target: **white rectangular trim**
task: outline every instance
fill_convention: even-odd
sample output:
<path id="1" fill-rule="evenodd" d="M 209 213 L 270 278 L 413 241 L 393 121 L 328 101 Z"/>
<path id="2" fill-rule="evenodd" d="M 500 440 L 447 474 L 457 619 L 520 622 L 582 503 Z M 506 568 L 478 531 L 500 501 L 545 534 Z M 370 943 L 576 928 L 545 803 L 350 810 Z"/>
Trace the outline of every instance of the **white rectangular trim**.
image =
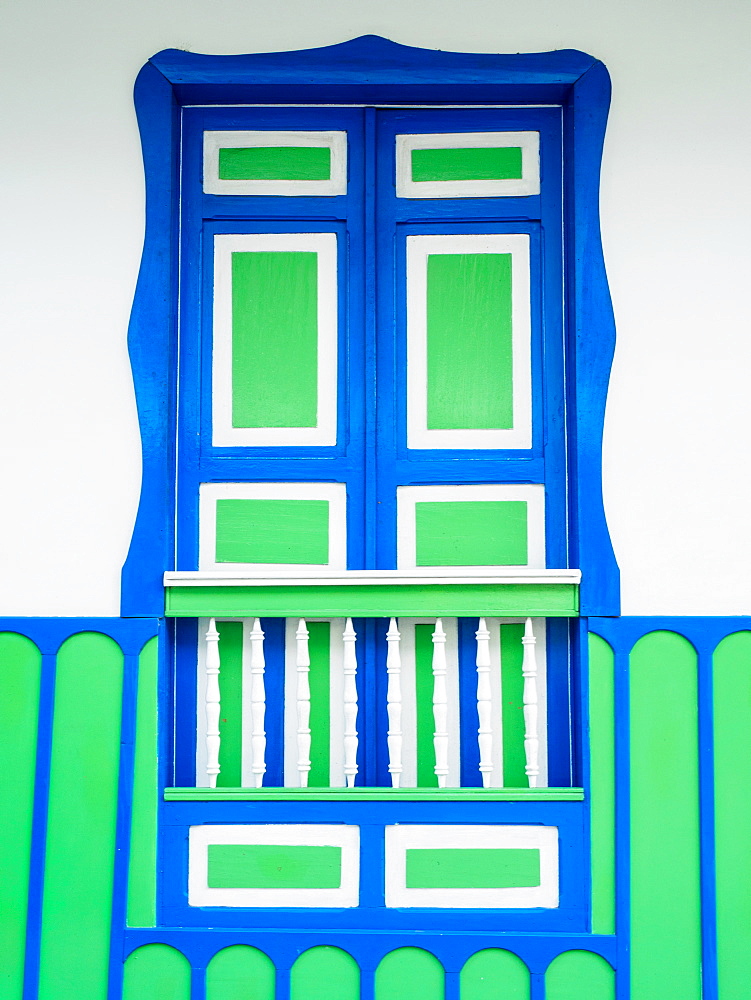
<path id="1" fill-rule="evenodd" d="M 514 132 L 442 133 L 438 134 L 401 134 L 396 136 L 396 186 L 397 198 L 466 198 L 537 195 L 540 191 L 539 147 L 540 143 L 539 131 L 520 131 Z M 416 182 L 412 181 L 412 163 L 411 154 L 413 149 L 464 148 L 477 148 L 520 147 L 522 151 L 522 177 L 517 179 L 434 181 Z"/>
<path id="2" fill-rule="evenodd" d="M 401 824 L 385 827 L 386 887 L 386 907 L 484 908 L 556 908 L 559 904 L 559 886 L 558 827 L 501 825 L 444 825 L 425 826 Z M 501 888 L 406 888 L 406 851 L 413 848 L 444 849 L 467 848 L 517 848 L 540 849 L 540 885 L 533 887 Z"/>
<path id="3" fill-rule="evenodd" d="M 464 567 L 425 567 L 394 570 L 361 570 L 322 572 L 311 568 L 274 571 L 266 568 L 250 577 L 244 570 L 189 571 L 168 571 L 163 574 L 164 587 L 246 586 L 250 587 L 287 586 L 292 584 L 311 587 L 348 585 L 353 586 L 390 584 L 396 587 L 418 584 L 442 583 L 447 584 L 483 583 L 498 585 L 531 584 L 578 585 L 581 581 L 581 571 L 577 569 L 549 569 L 524 566 L 473 567 L 471 576 L 467 574 Z"/>
<path id="4" fill-rule="evenodd" d="M 342 483 L 204 483 L 199 486 L 199 571 L 212 571 L 228 566 L 243 567 L 246 572 L 251 569 L 263 572 L 277 569 L 292 573 L 305 569 L 319 572 L 323 569 L 343 570 L 346 566 L 346 485 Z M 216 507 L 218 499 L 303 499 L 326 500 L 329 505 L 329 562 L 320 566 L 307 564 L 241 563 L 216 563 Z"/>
<path id="5" fill-rule="evenodd" d="M 407 448 L 468 449 L 526 449 L 532 446 L 531 330 L 530 294 L 530 237 L 526 234 L 485 234 L 481 235 L 408 235 L 406 243 L 407 293 Z M 504 429 L 429 429 L 427 425 L 427 391 L 428 369 L 427 344 L 427 272 L 428 256 L 436 254 L 512 254 L 512 347 L 513 427 Z"/>
<path id="6" fill-rule="evenodd" d="M 400 570 L 411 570 L 422 574 L 424 567 L 416 567 L 416 503 L 442 501 L 525 501 L 527 505 L 527 534 L 528 569 L 538 570 L 545 568 L 545 487 L 541 484 L 488 484 L 484 485 L 415 486 L 397 486 L 397 564 Z M 488 566 L 472 567 L 452 567 L 474 577 L 484 577 L 499 571 Z"/>
<path id="7" fill-rule="evenodd" d="M 353 907 L 359 904 L 359 827 L 351 825 L 265 824 L 255 825 L 228 825 L 192 826 L 189 831 L 188 900 L 189 906 L 270 907 Z M 315 846 L 337 846 L 341 848 L 341 886 L 337 888 L 284 888 L 276 889 L 208 888 L 208 846 L 212 844 Z"/>
<path id="8" fill-rule="evenodd" d="M 238 131 L 205 131 L 203 150 L 203 189 L 206 194 L 231 195 L 330 196 L 347 194 L 347 133 L 343 131 Z M 219 178 L 219 149 L 224 148 L 270 147 L 321 147 L 331 149 L 331 173 L 329 180 L 232 180 Z"/>
<path id="9" fill-rule="evenodd" d="M 214 237 L 213 355 L 212 366 L 212 442 L 214 446 L 280 447 L 303 446 L 334 446 L 337 438 L 337 365 L 338 345 L 337 234 L 330 232 L 317 233 L 245 234 L 221 234 Z M 315 252 L 318 258 L 317 423 L 315 427 L 286 428 L 282 427 L 250 428 L 234 427 L 232 420 L 233 395 L 232 378 L 232 254 L 236 252 L 260 252 L 279 251 Z"/>

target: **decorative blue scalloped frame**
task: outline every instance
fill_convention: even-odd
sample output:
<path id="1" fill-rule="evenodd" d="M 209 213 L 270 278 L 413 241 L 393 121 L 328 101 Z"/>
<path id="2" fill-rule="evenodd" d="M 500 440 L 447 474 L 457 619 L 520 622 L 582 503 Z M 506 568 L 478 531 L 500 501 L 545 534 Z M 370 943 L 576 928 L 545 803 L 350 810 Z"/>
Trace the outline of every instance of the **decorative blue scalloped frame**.
<path id="1" fill-rule="evenodd" d="M 208 56 L 168 49 L 153 57 L 137 77 L 135 96 L 146 173 L 146 231 L 144 248 L 129 329 L 129 344 L 142 439 L 143 477 L 140 502 L 131 545 L 122 573 L 122 616 L 161 616 L 164 607 L 163 572 L 175 568 L 174 468 L 177 352 L 177 223 L 180 108 L 192 104 L 264 103 L 283 104 L 553 104 L 562 106 L 564 121 L 564 222 L 566 234 L 566 294 L 569 515 L 570 565 L 582 568 L 581 615 L 619 615 L 619 575 L 604 515 L 601 478 L 602 428 L 615 331 L 600 238 L 598 202 L 600 162 L 610 96 L 610 78 L 602 63 L 576 50 L 520 55 L 449 53 L 403 46 L 377 36 L 365 36 L 337 45 L 303 51 L 232 56 Z"/>

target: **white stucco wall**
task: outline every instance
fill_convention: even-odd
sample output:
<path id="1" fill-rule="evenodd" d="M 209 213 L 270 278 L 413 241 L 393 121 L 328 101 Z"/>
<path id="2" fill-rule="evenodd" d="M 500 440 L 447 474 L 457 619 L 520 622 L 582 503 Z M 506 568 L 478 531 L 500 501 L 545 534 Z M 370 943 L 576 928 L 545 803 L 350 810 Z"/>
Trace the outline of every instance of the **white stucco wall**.
<path id="1" fill-rule="evenodd" d="M 161 0 L 79 0 L 74 4 L 10 0 L 0 28 L 2 138 L 6 147 L 2 170 L 3 255 L 0 470 L 0 615 L 117 615 L 120 570 L 128 546 L 140 484 L 140 449 L 125 338 L 142 237 L 142 171 L 131 93 L 136 73 L 151 54 L 167 46 L 214 54 L 313 47 L 372 32 L 415 46 L 471 51 L 512 52 L 576 47 L 601 58 L 612 73 L 614 92 L 601 191 L 604 238 L 619 337 L 606 423 L 605 494 L 610 527 L 622 573 L 623 609 L 626 614 L 751 614 L 751 514 L 751 331 L 748 290 L 751 272 L 751 60 L 751 5 L 745 0 L 457 0 Z"/>

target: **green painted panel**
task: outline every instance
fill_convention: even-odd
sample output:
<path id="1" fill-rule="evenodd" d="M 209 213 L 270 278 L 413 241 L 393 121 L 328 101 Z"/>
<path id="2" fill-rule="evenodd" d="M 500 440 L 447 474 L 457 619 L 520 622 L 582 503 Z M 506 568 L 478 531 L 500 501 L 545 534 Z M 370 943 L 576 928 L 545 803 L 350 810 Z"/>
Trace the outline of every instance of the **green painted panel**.
<path id="1" fill-rule="evenodd" d="M 391 952 L 383 958 L 376 969 L 375 982 L 375 1000 L 444 1000 L 444 969 L 438 959 L 428 952 L 418 948 L 404 947 Z"/>
<path id="2" fill-rule="evenodd" d="M 39 1000 L 107 1000 L 111 912 L 114 870 L 123 673 L 123 653 L 112 639 L 97 633 L 82 633 L 69 638 L 58 650 L 55 693 L 40 960 Z"/>
<path id="3" fill-rule="evenodd" d="M 212 958 L 207 967 L 206 978 L 206 1000 L 275 1000 L 275 970 L 273 964 L 266 954 L 255 948 L 244 945 L 235 945 L 223 949 Z"/>
<path id="4" fill-rule="evenodd" d="M 671 632 L 654 632 L 642 638 L 633 648 L 630 659 L 631 887 L 631 971 L 633 996 L 645 1000 L 698 1000 L 701 996 L 701 947 L 697 661 L 694 649 L 686 639 Z"/>
<path id="5" fill-rule="evenodd" d="M 307 622 L 310 664 L 309 682 L 310 688 L 311 769 L 308 778 L 309 787 L 328 787 L 330 783 L 330 622 Z"/>
<path id="6" fill-rule="evenodd" d="M 585 951 L 574 950 L 560 954 L 549 966 L 545 976 L 545 1000 L 611 1000 L 615 1000 L 615 973 L 611 966 L 601 956 Z M 634 991 L 632 995 L 635 999 L 642 1000 L 642 995 Z"/>
<path id="7" fill-rule="evenodd" d="M 522 147 L 480 147 L 446 148 L 428 148 L 412 150 L 412 182 L 522 179 Z"/>
<path id="8" fill-rule="evenodd" d="M 401 585 L 380 584 L 363 586 L 304 586 L 298 585 L 260 586 L 175 586 L 167 588 L 167 615 L 181 617 L 197 617 L 211 615 L 288 617 L 291 609 L 305 617 L 381 617 L 460 616 L 477 617 L 487 615 L 547 617 L 569 617 L 578 615 L 578 586 L 573 584 L 429 584 Z"/>
<path id="9" fill-rule="evenodd" d="M 234 427 L 313 427 L 317 426 L 318 254 L 306 251 L 250 251 L 232 253 L 232 418 Z"/>
<path id="10" fill-rule="evenodd" d="M 416 742 L 417 782 L 418 786 L 427 788 L 438 787 L 438 779 L 435 773 L 435 755 L 433 737 L 435 728 L 432 703 L 434 682 L 432 670 L 432 655 L 433 651 L 432 636 L 435 626 L 427 624 L 416 624 L 415 629 L 415 676 L 416 698 Z"/>
<path id="11" fill-rule="evenodd" d="M 329 560 L 329 504 L 328 500 L 225 498 L 216 500 L 216 561 L 224 562 L 327 564 Z"/>
<path id="12" fill-rule="evenodd" d="M 186 787 L 165 788 L 164 801 L 303 801 L 307 800 L 338 801 L 385 801 L 391 799 L 423 801 L 535 801 L 580 802 L 584 800 L 584 790 L 580 788 L 471 788 L 406 788 L 360 787 L 354 789 L 330 788 L 303 789 L 299 788 L 217 789 Z"/>
<path id="13" fill-rule="evenodd" d="M 244 148 L 220 148 L 219 153 L 219 179 L 226 180 L 329 180 L 331 172 L 331 150 L 327 147 L 261 146 Z"/>
<path id="14" fill-rule="evenodd" d="M 512 265 L 511 254 L 485 253 L 431 254 L 427 256 L 427 425 L 429 429 L 507 429 L 513 427 Z"/>
<path id="15" fill-rule="evenodd" d="M 416 529 L 416 561 L 418 566 L 526 565 L 528 560 L 527 543 L 527 501 L 436 501 L 415 503 Z"/>
<path id="16" fill-rule="evenodd" d="M 528 787 L 528 778 L 525 771 L 526 759 L 524 748 L 524 738 L 525 726 L 523 714 L 523 673 L 522 675 L 524 625 L 520 623 L 507 623 L 500 626 L 501 663 L 503 762 L 504 785 L 508 787 Z"/>
<path id="17" fill-rule="evenodd" d="M 247 844 L 209 844 L 208 849 L 208 887 L 213 888 L 251 888 L 256 889 L 311 888 L 341 888 L 341 847 L 331 846 Z"/>
<path id="18" fill-rule="evenodd" d="M 346 952 L 338 948 L 327 946 L 319 946 L 302 953 L 291 968 L 290 1000 L 360 1000 L 360 970 L 354 959 Z"/>
<path id="19" fill-rule="evenodd" d="M 717 910 L 717 949 L 719 972 L 719 1000 L 743 1000 L 748 994 L 751 981 L 751 869 L 751 800 L 739 787 L 739 779 L 751 770 L 751 632 L 745 631 L 729 636 L 720 643 L 714 653 L 714 759 Z"/>
<path id="20" fill-rule="evenodd" d="M 0 778 L 0 814 L 5 817 L 0 844 L 0 995 L 9 1000 L 21 1000 L 23 989 L 26 926 L 35 781 L 36 749 L 41 668 L 41 654 L 35 645 L 26 637 L 13 633 L 0 633 Z"/>
<path id="21" fill-rule="evenodd" d="M 189 964 L 185 957 L 177 950 L 164 944 L 154 943 L 137 949 L 129 955 L 125 962 L 124 969 L 123 1000 L 191 1000 L 191 972 Z M 87 995 L 81 994 L 79 1000 Z"/>
<path id="22" fill-rule="evenodd" d="M 489 948 L 476 953 L 467 960 L 460 974 L 460 1000 L 530 1000 L 530 976 L 526 965 L 519 957 L 508 951 L 501 949 Z"/>
<path id="23" fill-rule="evenodd" d="M 137 709 L 134 760 L 134 776 L 128 887 L 127 921 L 130 926 L 152 927 L 156 925 L 157 810 L 158 804 L 158 641 L 155 636 L 144 647 L 140 655 L 138 668 Z"/>
<path id="24" fill-rule="evenodd" d="M 216 626 L 219 633 L 220 671 L 219 679 L 221 700 L 221 713 L 219 722 L 220 736 L 220 749 L 219 756 L 220 772 L 217 778 L 217 787 L 238 787 L 242 785 L 242 678 L 243 624 L 239 622 L 217 621 Z"/>
<path id="25" fill-rule="evenodd" d="M 503 888 L 532 887 L 540 885 L 540 849 L 510 848 L 440 848 L 434 849 L 414 848 L 406 850 L 406 888 Z"/>
<path id="26" fill-rule="evenodd" d="M 610 646 L 600 636 L 589 634 L 589 705 L 592 877 L 592 931 L 598 934 L 615 934 L 615 720 L 614 655 Z"/>

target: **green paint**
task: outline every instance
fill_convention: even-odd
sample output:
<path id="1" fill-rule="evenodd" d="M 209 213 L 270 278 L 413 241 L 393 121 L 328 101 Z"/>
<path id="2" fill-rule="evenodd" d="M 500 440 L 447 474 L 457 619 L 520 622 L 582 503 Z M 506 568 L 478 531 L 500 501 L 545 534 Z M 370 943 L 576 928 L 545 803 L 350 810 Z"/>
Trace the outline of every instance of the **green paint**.
<path id="1" fill-rule="evenodd" d="M 589 710 L 592 869 L 592 932 L 599 934 L 615 934 L 615 721 L 614 656 L 611 648 L 600 636 L 589 634 Z"/>
<path id="2" fill-rule="evenodd" d="M 317 426 L 318 256 L 316 252 L 278 251 L 232 252 L 232 410 L 234 427 L 313 427 Z"/>
<path id="3" fill-rule="evenodd" d="M 487 888 L 492 889 L 540 886 L 540 850 L 520 848 L 447 848 L 428 849 L 421 848 L 406 850 L 406 888 Z"/>
<path id="4" fill-rule="evenodd" d="M 5 818 L 0 844 L 0 995 L 9 1000 L 20 1000 L 23 992 L 24 961 L 35 779 L 36 752 L 41 666 L 41 654 L 35 645 L 24 636 L 9 632 L 0 634 L 0 758 L 2 765 L 0 772 L 0 812 Z"/>
<path id="5" fill-rule="evenodd" d="M 307 622 L 310 665 L 309 681 L 310 689 L 311 768 L 308 778 L 309 787 L 328 787 L 330 783 L 330 622 Z"/>
<path id="6" fill-rule="evenodd" d="M 220 772 L 217 778 L 217 785 L 221 787 L 238 787 L 242 785 L 242 678 L 243 626 L 242 622 L 217 621 L 216 626 L 219 633 L 220 671 L 219 680 L 221 700 L 221 713 L 219 722 L 220 736 L 220 749 L 219 756 Z"/>
<path id="7" fill-rule="evenodd" d="M 305 499 L 272 499 L 226 498 L 216 500 L 216 562 L 232 562 L 302 564 L 327 564 L 329 560 L 329 504 L 327 500 Z"/>
<path id="8" fill-rule="evenodd" d="M 213 615 L 287 617 L 292 607 L 302 617 L 421 617 L 425 616 L 458 617 L 504 616 L 513 617 L 570 617 L 578 615 L 578 586 L 574 584 L 459 584 L 422 583 L 418 584 L 331 585 L 221 586 L 171 586 L 166 588 L 166 615 L 174 617 L 196 617 Z"/>
<path id="9" fill-rule="evenodd" d="M 528 560 L 527 543 L 527 501 L 439 501 L 435 502 L 417 502 L 415 506 L 416 528 L 416 561 L 418 566 L 526 565 Z"/>
<path id="10" fill-rule="evenodd" d="M 721 642 L 714 653 L 714 747 L 715 813 L 718 959 L 720 1000 L 742 1000 L 748 993 L 751 980 L 751 854 L 751 801 L 739 785 L 751 766 L 751 631 L 730 635 Z"/>
<path id="11" fill-rule="evenodd" d="M 615 973 L 607 961 L 600 956 L 590 952 L 575 950 L 560 954 L 549 966 L 545 975 L 545 1000 L 615 1000 Z M 634 991 L 632 995 L 639 1000 L 643 1000 L 643 995 Z"/>
<path id="12" fill-rule="evenodd" d="M 391 952 L 382 959 L 376 970 L 375 979 L 375 1000 L 444 1000 L 444 970 L 437 958 L 428 952 L 415 947 L 404 947 Z"/>
<path id="13" fill-rule="evenodd" d="M 417 783 L 419 787 L 429 788 L 438 786 L 438 781 L 435 771 L 435 755 L 433 737 L 435 728 L 432 703 L 434 683 L 432 668 L 433 645 L 432 641 L 433 625 L 425 624 L 416 624 L 414 633 L 415 653 L 416 723 L 416 743 Z"/>
<path id="14" fill-rule="evenodd" d="M 234 945 L 221 950 L 209 962 L 206 973 L 206 1000 L 275 1000 L 275 968 L 269 957 L 256 948 L 244 945 Z"/>
<path id="15" fill-rule="evenodd" d="M 158 798 L 158 641 L 155 636 L 144 646 L 139 658 L 138 671 L 133 797 L 128 885 L 127 922 L 129 926 L 152 927 L 156 925 L 157 816 Z"/>
<path id="16" fill-rule="evenodd" d="M 269 889 L 302 888 L 324 889 L 341 887 L 341 847 L 335 846 L 244 844 L 209 844 L 208 849 L 208 887 L 213 888 Z"/>
<path id="17" fill-rule="evenodd" d="M 633 996 L 645 1000 L 698 1000 L 701 996 L 701 945 L 697 662 L 695 650 L 685 638 L 671 632 L 654 632 L 637 641 L 630 658 L 630 745 L 631 931 L 631 971 Z"/>
<path id="18" fill-rule="evenodd" d="M 501 669 L 502 722 L 503 754 L 503 784 L 508 787 L 528 787 L 528 778 L 525 771 L 526 761 L 524 746 L 523 688 L 524 684 L 522 671 L 524 623 L 508 623 L 500 625 Z"/>
<path id="19" fill-rule="evenodd" d="M 242 148 L 223 148 L 219 150 L 219 180 L 281 180 L 304 181 L 329 180 L 331 173 L 331 150 L 327 147 L 297 147 L 279 146 Z"/>
<path id="20" fill-rule="evenodd" d="M 164 789 L 164 801 L 280 801 L 303 801 L 313 799 L 317 801 L 385 801 L 396 798 L 406 801 L 462 801 L 466 800 L 509 801 L 583 801 L 585 796 L 583 788 L 507 788 L 499 789 L 467 788 L 462 789 L 386 788 L 357 788 L 346 790 L 339 788 L 317 788 L 311 789 L 289 788 L 237 789 L 219 789 L 174 787 Z"/>
<path id="21" fill-rule="evenodd" d="M 57 659 L 41 937 L 39 997 L 48 1000 L 107 1000 L 108 972 L 118 789 L 123 673 L 123 653 L 112 639 L 97 633 L 80 633 L 67 640 L 60 648 Z"/>
<path id="22" fill-rule="evenodd" d="M 290 1000 L 360 1000 L 360 971 L 356 962 L 346 951 L 330 946 L 313 947 L 299 956 L 291 969 Z"/>
<path id="23" fill-rule="evenodd" d="M 530 976 L 526 965 L 519 957 L 503 949 L 489 948 L 476 953 L 467 960 L 460 974 L 460 1000 L 530 1000 Z"/>
<path id="24" fill-rule="evenodd" d="M 429 429 L 507 429 L 513 427 L 512 267 L 510 254 L 488 253 L 466 254 L 429 254 L 427 260 L 427 425 Z"/>
<path id="25" fill-rule="evenodd" d="M 522 179 L 522 149 L 518 147 L 478 147 L 450 148 L 412 149 L 412 182 Z"/>
<path id="26" fill-rule="evenodd" d="M 140 947 L 130 954 L 124 965 L 123 1000 L 191 1000 L 191 970 L 188 962 L 182 953 L 171 947 L 160 943 L 155 943 Z M 79 1000 L 87 995 L 82 993 Z"/>

